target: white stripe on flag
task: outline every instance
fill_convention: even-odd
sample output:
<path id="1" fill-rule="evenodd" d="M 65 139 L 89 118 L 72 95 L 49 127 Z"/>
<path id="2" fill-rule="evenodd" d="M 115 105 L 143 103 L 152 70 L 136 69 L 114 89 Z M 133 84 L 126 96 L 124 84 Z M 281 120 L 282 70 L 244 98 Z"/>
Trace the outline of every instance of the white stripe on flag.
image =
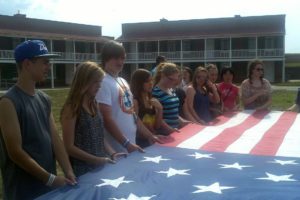
<path id="1" fill-rule="evenodd" d="M 273 111 L 269 113 L 257 124 L 244 132 L 242 136 L 228 147 L 225 151 L 225 152 L 236 153 L 245 153 L 245 154 L 249 153 L 256 144 L 261 140 L 263 136 L 278 120 L 283 113 L 284 112 L 278 111 Z"/>
<path id="2" fill-rule="evenodd" d="M 276 154 L 276 156 L 296 157 L 300 157 L 300 114 L 297 114 L 297 116 L 293 124 L 288 131 L 281 145 Z"/>
<path id="3" fill-rule="evenodd" d="M 221 133 L 226 129 L 240 124 L 246 120 L 254 111 L 252 110 L 246 110 L 243 112 L 241 112 L 232 117 L 232 118 L 225 123 L 218 126 L 209 126 L 205 128 L 201 131 L 199 132 L 195 135 L 184 141 L 178 145 L 177 146 L 177 147 L 193 149 L 199 149 L 205 144 L 217 136 Z"/>

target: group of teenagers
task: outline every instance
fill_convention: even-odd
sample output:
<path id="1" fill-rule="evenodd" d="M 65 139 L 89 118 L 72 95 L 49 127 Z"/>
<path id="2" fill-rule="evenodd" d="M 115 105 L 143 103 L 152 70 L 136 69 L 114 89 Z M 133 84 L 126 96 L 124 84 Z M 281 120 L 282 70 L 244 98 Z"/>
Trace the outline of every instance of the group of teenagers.
<path id="1" fill-rule="evenodd" d="M 35 84 L 45 79 L 50 68 L 49 59 L 58 56 L 49 53 L 44 43 L 39 40 L 29 40 L 17 45 L 14 54 L 18 69 L 18 82 L 2 96 L 0 102 L 0 122 L 1 138 L 0 142 L 1 170 L 3 181 L 4 199 L 32 199 L 64 184 L 76 185 L 78 177 L 94 169 L 98 170 L 107 163 L 115 163 L 121 157 L 126 157 L 130 152 L 137 151 L 144 152 L 143 148 L 156 142 L 163 143 L 168 140 L 169 135 L 189 123 L 197 123 L 208 126 L 214 118 L 228 111 L 236 111 L 240 109 L 240 101 L 246 109 L 267 109 L 271 103 L 271 85 L 263 76 L 263 62 L 256 60 L 249 63 L 249 76 L 241 85 L 240 89 L 233 84 L 234 73 L 231 68 L 225 67 L 221 70 L 220 77 L 221 83 L 216 83 L 218 76 L 218 69 L 215 65 L 211 64 L 206 67 L 198 67 L 193 71 L 187 67 L 181 68 L 176 65 L 158 57 L 156 67 L 151 71 L 144 69 L 137 69 L 131 76 L 130 84 L 124 79 L 119 76 L 123 68 L 125 57 L 125 49 L 121 44 L 115 41 L 108 41 L 103 47 L 101 54 L 101 66 L 94 62 L 86 61 L 77 66 L 72 83 L 60 115 L 60 122 L 62 126 L 62 142 L 57 132 L 49 98 L 46 94 L 35 88 Z M 56 159 L 64 174 L 56 175 Z"/>

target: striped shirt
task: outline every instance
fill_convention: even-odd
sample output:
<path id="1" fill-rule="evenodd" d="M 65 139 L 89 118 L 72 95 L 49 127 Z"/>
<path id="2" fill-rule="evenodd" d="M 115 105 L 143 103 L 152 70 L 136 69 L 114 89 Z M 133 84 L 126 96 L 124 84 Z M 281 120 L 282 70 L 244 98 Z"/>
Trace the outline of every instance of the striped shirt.
<path id="1" fill-rule="evenodd" d="M 152 91 L 152 96 L 159 100 L 163 107 L 163 118 L 167 124 L 174 128 L 178 128 L 179 126 L 179 100 L 174 90 L 172 90 L 172 94 L 171 95 L 162 90 L 157 86 L 155 86 Z"/>

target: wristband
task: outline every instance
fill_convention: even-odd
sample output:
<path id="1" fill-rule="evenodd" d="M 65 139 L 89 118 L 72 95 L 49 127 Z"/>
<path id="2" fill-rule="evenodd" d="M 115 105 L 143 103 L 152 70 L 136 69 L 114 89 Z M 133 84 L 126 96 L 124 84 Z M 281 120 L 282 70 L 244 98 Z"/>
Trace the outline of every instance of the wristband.
<path id="1" fill-rule="evenodd" d="M 51 187 L 56 177 L 54 174 L 50 173 L 48 180 L 46 184 L 46 186 L 47 186 Z"/>
<path id="2" fill-rule="evenodd" d="M 128 146 L 130 142 L 129 139 L 125 139 L 127 140 L 121 145 L 125 148 L 127 148 L 127 146 Z"/>

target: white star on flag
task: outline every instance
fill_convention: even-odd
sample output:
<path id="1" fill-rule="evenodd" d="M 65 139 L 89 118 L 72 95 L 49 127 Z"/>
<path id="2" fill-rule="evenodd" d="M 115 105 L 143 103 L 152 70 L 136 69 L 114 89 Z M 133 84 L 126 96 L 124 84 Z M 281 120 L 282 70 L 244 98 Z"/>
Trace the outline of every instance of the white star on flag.
<path id="1" fill-rule="evenodd" d="M 118 188 L 120 184 L 125 183 L 129 183 L 134 181 L 124 180 L 125 177 L 123 176 L 124 177 L 120 177 L 116 179 L 100 179 L 104 182 L 95 186 L 99 187 L 107 185 L 109 185 L 113 187 Z"/>
<path id="2" fill-rule="evenodd" d="M 219 182 L 216 182 L 208 186 L 200 185 L 195 185 L 193 186 L 197 188 L 200 189 L 193 192 L 194 193 L 210 192 L 219 193 L 217 194 L 222 194 L 222 190 L 235 188 L 236 187 L 224 186 L 220 186 Z"/>
<path id="3" fill-rule="evenodd" d="M 211 158 L 214 159 L 214 158 L 210 156 L 213 154 L 203 154 L 196 152 L 193 154 L 187 156 L 195 157 L 195 159 L 207 158 Z"/>
<path id="4" fill-rule="evenodd" d="M 161 157 L 163 156 L 158 156 L 156 157 L 144 157 L 144 160 L 139 161 L 142 162 L 150 162 L 159 163 L 160 161 L 169 160 L 171 159 L 165 159 Z"/>
<path id="5" fill-rule="evenodd" d="M 109 198 L 112 200 L 150 200 L 151 198 L 156 196 L 157 195 L 153 195 L 149 197 L 139 197 L 134 194 L 130 193 L 131 194 L 127 197 L 129 198 L 124 199 L 126 198 L 116 199 L 118 198 Z"/>
<path id="6" fill-rule="evenodd" d="M 269 161 L 269 163 L 277 163 L 281 165 L 298 165 L 299 163 L 294 162 L 297 160 L 286 160 L 288 161 L 274 159 L 274 161 Z"/>
<path id="7" fill-rule="evenodd" d="M 177 170 L 173 168 L 170 168 L 166 171 L 157 171 L 157 173 L 162 173 L 167 174 L 167 176 L 168 178 L 175 175 L 191 175 L 187 173 L 185 173 L 191 169 L 189 169 Z"/>
<path id="8" fill-rule="evenodd" d="M 229 165 L 231 164 L 218 164 L 222 166 L 221 168 L 234 168 L 239 170 L 243 170 L 241 169 L 248 167 L 253 167 L 249 165 L 240 165 L 240 164 L 236 162 L 236 163 Z"/>
<path id="9" fill-rule="evenodd" d="M 267 173 L 265 174 L 269 177 L 265 177 L 257 178 L 255 179 L 270 180 L 275 182 L 284 181 L 298 181 L 294 179 L 290 179 L 291 176 L 293 176 L 292 174 L 288 175 L 283 175 L 279 176 L 265 172 Z"/>

